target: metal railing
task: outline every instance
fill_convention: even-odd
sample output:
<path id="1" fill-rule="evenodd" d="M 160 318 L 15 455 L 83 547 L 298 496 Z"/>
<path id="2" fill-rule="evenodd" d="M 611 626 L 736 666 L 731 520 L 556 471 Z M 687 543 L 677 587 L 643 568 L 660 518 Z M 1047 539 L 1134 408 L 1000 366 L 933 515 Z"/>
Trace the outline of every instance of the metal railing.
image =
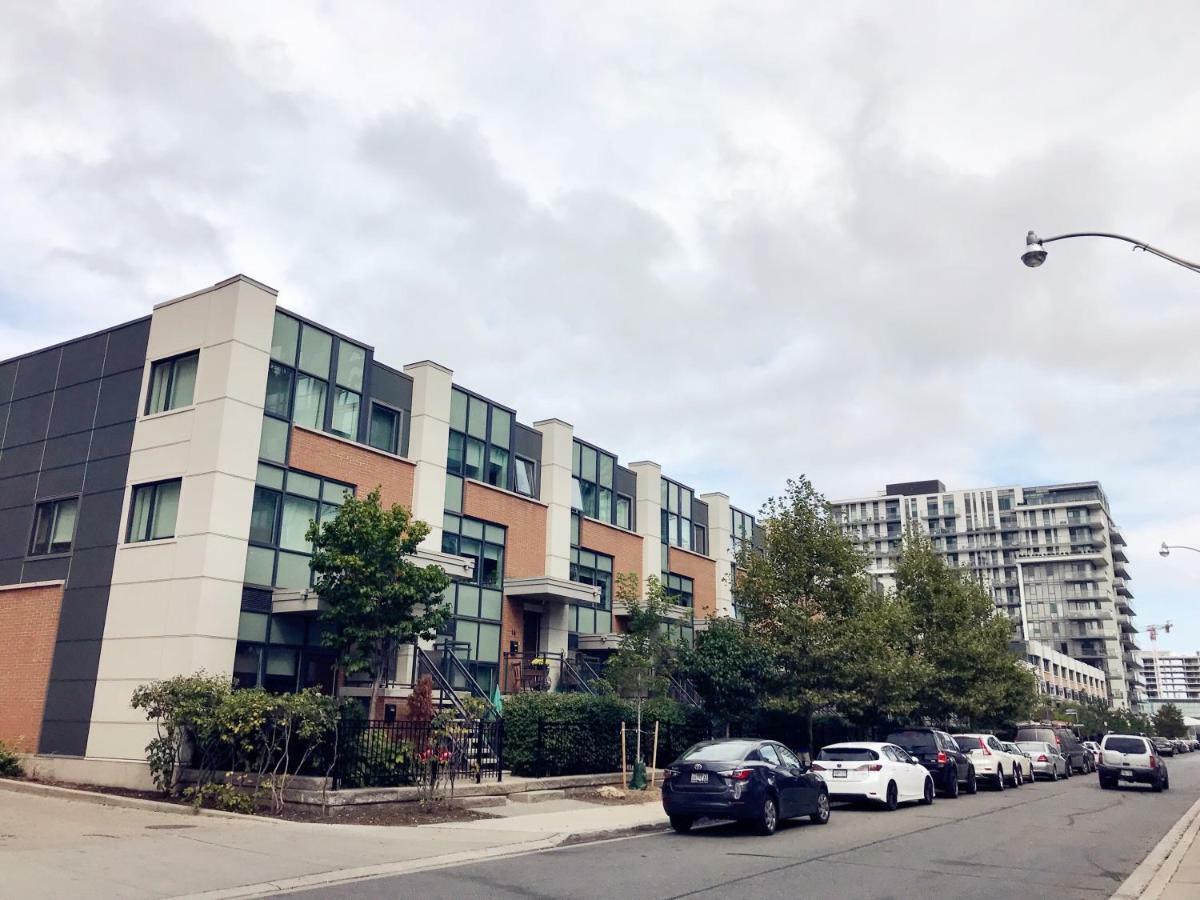
<path id="1" fill-rule="evenodd" d="M 416 784 L 425 766 L 451 767 L 453 776 L 481 783 L 484 779 L 501 781 L 503 774 L 503 722 L 474 720 L 454 724 L 447 728 L 434 728 L 428 723 L 408 721 L 387 722 L 373 720 L 342 722 L 338 753 L 334 773 L 334 789 L 365 787 L 393 787 Z"/>

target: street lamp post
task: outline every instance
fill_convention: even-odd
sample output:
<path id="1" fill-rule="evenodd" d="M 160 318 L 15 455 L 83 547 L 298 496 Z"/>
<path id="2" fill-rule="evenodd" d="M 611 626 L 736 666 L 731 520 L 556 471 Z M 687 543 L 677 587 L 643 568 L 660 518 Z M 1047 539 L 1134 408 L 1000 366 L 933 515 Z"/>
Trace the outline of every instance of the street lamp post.
<path id="1" fill-rule="evenodd" d="M 1181 549 L 1188 550 L 1193 552 L 1200 553 L 1200 549 L 1185 545 L 1169 545 L 1165 542 L 1162 543 L 1159 550 L 1159 555 L 1164 558 L 1169 557 L 1171 549 Z"/>
<path id="2" fill-rule="evenodd" d="M 1190 262 L 1137 239 L 1115 233 L 1097 232 L 1086 232 L 1068 233 L 1042 239 L 1032 230 L 1026 235 L 1026 248 L 1021 257 L 1024 264 L 1031 268 L 1037 268 L 1045 262 L 1047 253 L 1044 245 L 1052 242 L 1070 238 L 1087 237 L 1097 237 L 1118 240 L 1131 244 L 1135 249 L 1139 249 L 1200 274 L 1200 263 Z"/>

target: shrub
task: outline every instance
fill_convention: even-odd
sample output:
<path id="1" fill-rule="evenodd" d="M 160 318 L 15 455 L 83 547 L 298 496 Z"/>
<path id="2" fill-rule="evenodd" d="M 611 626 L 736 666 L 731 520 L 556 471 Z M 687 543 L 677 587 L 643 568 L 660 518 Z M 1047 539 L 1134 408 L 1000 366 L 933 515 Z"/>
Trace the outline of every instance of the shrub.
<path id="1" fill-rule="evenodd" d="M 0 776 L 5 777 L 19 777 L 23 775 L 23 770 L 20 758 L 15 751 L 9 748 L 0 740 Z"/>
<path id="2" fill-rule="evenodd" d="M 183 797 L 188 800 L 197 808 L 209 808 L 238 813 L 253 813 L 255 806 L 253 798 L 233 785 L 221 783 L 210 783 L 183 789 Z"/>

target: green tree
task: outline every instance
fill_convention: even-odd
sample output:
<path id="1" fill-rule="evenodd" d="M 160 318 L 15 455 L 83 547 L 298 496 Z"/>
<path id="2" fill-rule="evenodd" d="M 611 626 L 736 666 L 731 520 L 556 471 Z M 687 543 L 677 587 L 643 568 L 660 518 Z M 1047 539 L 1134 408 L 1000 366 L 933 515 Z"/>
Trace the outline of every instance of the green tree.
<path id="1" fill-rule="evenodd" d="M 764 506 L 762 521 L 764 540 L 761 550 L 744 550 L 739 559 L 735 591 L 748 628 L 767 647 L 773 661 L 772 707 L 800 717 L 811 748 L 813 715 L 820 711 L 835 711 L 849 719 L 864 722 L 878 718 L 902 716 L 911 711 L 918 661 L 902 650 L 908 613 L 901 602 L 874 589 L 865 571 L 865 561 L 829 514 L 829 505 L 804 476 L 789 481 L 782 497 L 770 499 Z"/>
<path id="2" fill-rule="evenodd" d="M 908 651 L 924 663 L 915 696 L 917 713 L 939 722 L 961 718 L 998 725 L 1029 717 L 1037 701 L 1036 680 L 1011 647 L 1012 627 L 1008 618 L 999 612 L 987 591 L 965 571 L 947 564 L 936 552 L 929 538 L 914 526 L 906 532 L 896 571 L 896 594 L 908 608 L 912 626 L 908 636 Z"/>
<path id="3" fill-rule="evenodd" d="M 618 573 L 614 580 L 614 598 L 626 606 L 626 630 L 621 636 L 617 650 L 605 668 L 604 679 L 619 695 L 627 697 L 658 697 L 667 693 L 677 647 L 669 638 L 664 626 L 671 606 L 664 586 L 656 576 L 646 578 L 644 596 L 640 596 L 639 583 L 636 573 Z"/>
<path id="4" fill-rule="evenodd" d="M 1155 711 L 1152 718 L 1153 733 L 1168 738 L 1184 738 L 1187 734 L 1187 728 L 1184 722 L 1184 717 L 1180 708 L 1174 704 L 1167 703 Z"/>
<path id="5" fill-rule="evenodd" d="M 753 631 L 742 623 L 728 618 L 711 619 L 706 630 L 697 633 L 694 646 L 681 646 L 679 653 L 679 672 L 691 681 L 704 703 L 705 709 L 716 724 L 724 726 L 728 735 L 731 724 L 748 719 L 753 713 L 765 688 L 773 680 L 773 660 L 768 648 Z"/>
<path id="6" fill-rule="evenodd" d="M 322 644 L 337 651 L 337 665 L 346 673 L 365 671 L 373 675 L 370 709 L 373 713 L 388 661 L 401 645 L 419 638 L 431 639 L 450 615 L 442 596 L 450 580 L 441 568 L 416 564 L 411 559 L 430 530 L 427 524 L 412 518 L 408 510 L 398 505 L 383 508 L 378 487 L 361 500 L 349 495 L 333 520 L 310 525 L 307 535 L 313 546 L 311 566 L 316 576 L 315 589 L 323 604 L 319 617 L 326 626 Z"/>

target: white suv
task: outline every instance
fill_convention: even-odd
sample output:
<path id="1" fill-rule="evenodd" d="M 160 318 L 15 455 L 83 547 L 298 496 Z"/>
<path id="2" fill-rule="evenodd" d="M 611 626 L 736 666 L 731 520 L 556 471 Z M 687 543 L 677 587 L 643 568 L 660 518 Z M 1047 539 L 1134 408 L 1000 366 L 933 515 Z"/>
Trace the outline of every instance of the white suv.
<path id="1" fill-rule="evenodd" d="M 997 789 L 1003 791 L 1007 784 L 1018 788 L 1023 782 L 1022 765 L 1014 755 L 1004 749 L 999 740 L 992 734 L 954 734 L 954 739 L 962 751 L 970 756 L 978 777 L 991 780 Z"/>
<path id="2" fill-rule="evenodd" d="M 1100 786 L 1104 789 L 1116 788 L 1120 781 L 1127 781 L 1150 784 L 1154 792 L 1160 792 L 1169 788 L 1169 772 L 1153 741 L 1142 736 L 1115 734 L 1108 734 L 1102 739 L 1098 769 Z"/>

